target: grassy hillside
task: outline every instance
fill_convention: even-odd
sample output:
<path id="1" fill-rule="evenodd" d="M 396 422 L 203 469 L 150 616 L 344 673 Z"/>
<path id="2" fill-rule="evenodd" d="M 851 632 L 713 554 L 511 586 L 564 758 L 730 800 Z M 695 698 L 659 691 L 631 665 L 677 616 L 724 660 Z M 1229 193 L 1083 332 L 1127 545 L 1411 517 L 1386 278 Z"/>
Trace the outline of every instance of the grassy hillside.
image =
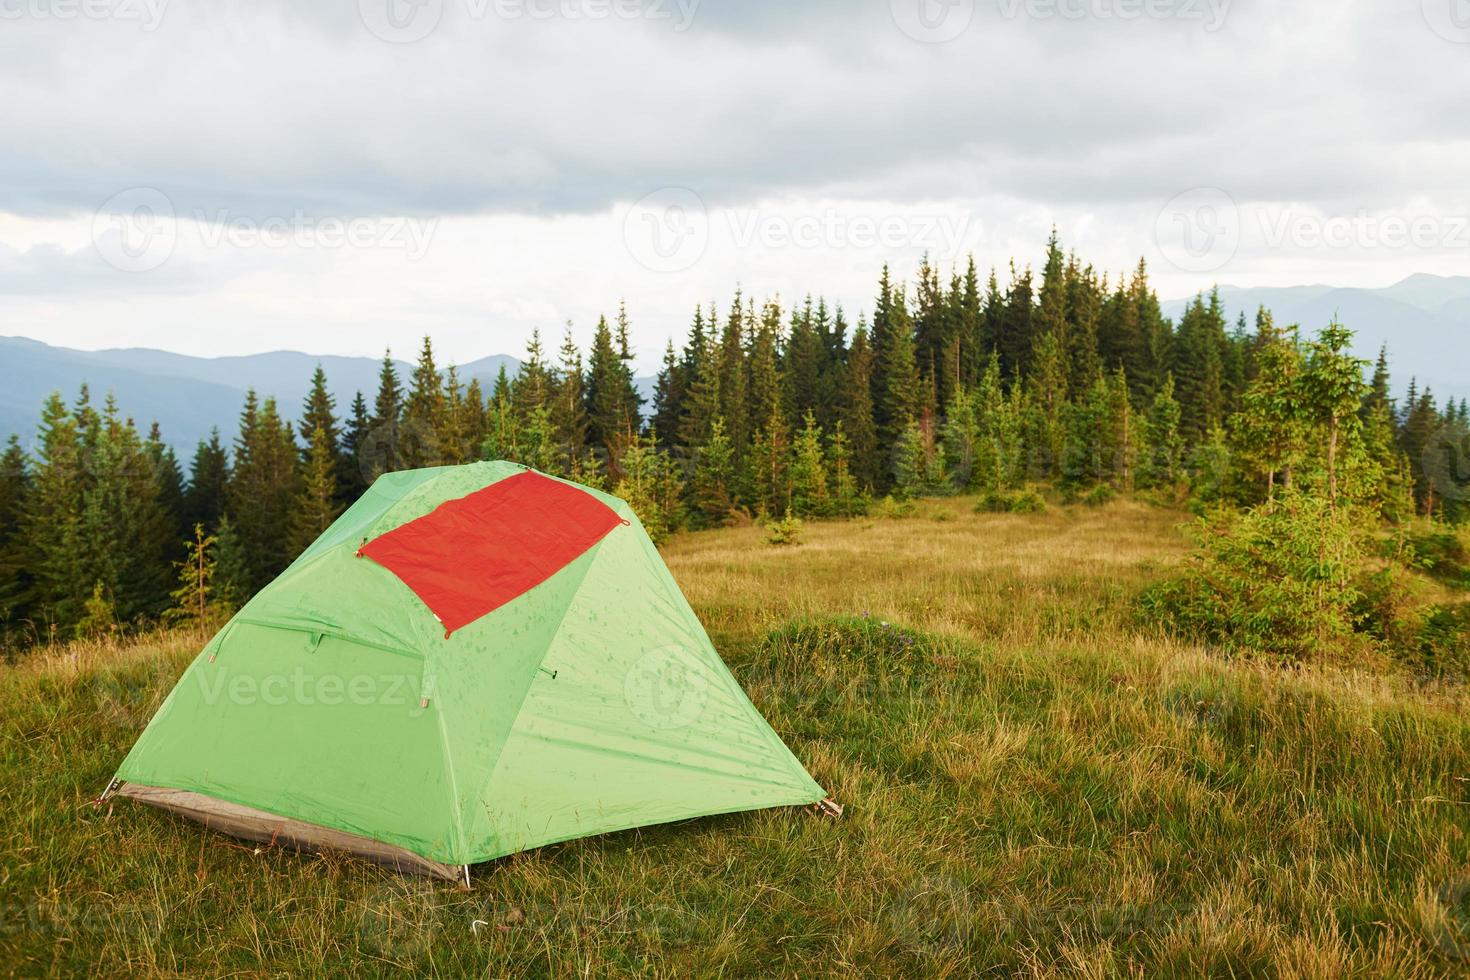
<path id="1" fill-rule="evenodd" d="M 396 875 L 351 860 L 250 847 L 124 800 L 99 810 L 89 804 L 203 638 L 176 635 L 119 649 L 80 646 L 0 673 L 1 969 L 22 973 L 381 973 L 395 968 L 449 975 L 927 974 L 932 975 L 1456 975 L 1470 969 L 1470 696 L 1461 688 L 1423 689 L 1402 678 L 1334 672 L 1288 673 L 1232 663 L 1137 632 L 1130 597 L 1184 554 L 1177 514 L 1128 503 L 1031 515 L 975 516 L 963 499 L 926 503 L 911 517 L 808 526 L 796 547 L 770 547 L 756 527 L 684 536 L 665 547 L 670 566 L 752 699 L 848 813 L 840 822 L 785 810 L 706 819 L 558 845 L 478 868 L 472 891 Z"/>

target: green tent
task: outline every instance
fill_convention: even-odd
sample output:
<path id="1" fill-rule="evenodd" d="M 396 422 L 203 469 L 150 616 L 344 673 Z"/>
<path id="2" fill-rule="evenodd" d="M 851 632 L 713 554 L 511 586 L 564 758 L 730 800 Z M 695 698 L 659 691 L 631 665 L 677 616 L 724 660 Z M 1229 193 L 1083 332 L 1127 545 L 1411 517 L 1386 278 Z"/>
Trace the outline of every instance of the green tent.
<path id="1" fill-rule="evenodd" d="M 391 865 L 450 878 L 468 877 L 468 865 L 552 842 L 696 816 L 821 801 L 823 792 L 750 702 L 725 666 L 630 507 L 612 496 L 500 461 L 385 474 L 280 576 L 241 609 L 191 664 L 125 759 L 108 791 L 153 803 L 244 838 L 351 851 Z"/>

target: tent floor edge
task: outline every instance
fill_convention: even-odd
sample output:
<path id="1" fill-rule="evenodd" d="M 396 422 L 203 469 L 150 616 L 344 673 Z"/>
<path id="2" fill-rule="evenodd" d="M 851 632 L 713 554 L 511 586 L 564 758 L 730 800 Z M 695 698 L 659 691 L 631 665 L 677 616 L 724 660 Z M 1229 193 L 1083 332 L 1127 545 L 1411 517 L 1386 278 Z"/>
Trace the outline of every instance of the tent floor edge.
<path id="1" fill-rule="evenodd" d="M 436 862 L 403 848 L 367 837 L 273 814 L 196 792 L 134 783 L 123 783 L 115 794 L 184 816 L 215 830 L 237 838 L 285 846 L 305 852 L 337 851 L 347 853 L 401 872 L 408 872 L 460 883 L 468 881 L 468 865 Z"/>

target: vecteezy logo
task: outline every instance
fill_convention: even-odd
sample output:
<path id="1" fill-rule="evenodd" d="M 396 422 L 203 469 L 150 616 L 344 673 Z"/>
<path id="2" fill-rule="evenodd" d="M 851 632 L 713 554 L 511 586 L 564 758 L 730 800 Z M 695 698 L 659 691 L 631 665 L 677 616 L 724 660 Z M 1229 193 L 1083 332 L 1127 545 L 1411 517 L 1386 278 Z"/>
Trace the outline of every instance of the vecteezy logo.
<path id="1" fill-rule="evenodd" d="M 437 27 L 443 14 L 443 0 L 358 0 L 359 17 L 370 33 L 384 41 L 397 44 L 410 43 L 423 39 Z"/>
<path id="2" fill-rule="evenodd" d="M 625 677 L 625 700 L 635 717 L 652 729 L 673 729 L 686 727 L 694 722 L 704 710 L 710 695 L 710 681 L 698 662 L 690 652 L 679 646 L 666 646 L 647 653 L 632 665 Z"/>
<path id="3" fill-rule="evenodd" d="M 440 911 L 434 903 L 434 891 L 416 882 L 387 883 L 366 894 L 357 906 L 359 936 L 364 945 L 381 956 L 412 959 L 427 952 L 440 929 Z"/>
<path id="4" fill-rule="evenodd" d="M 890 11 L 895 24 L 904 34 L 917 41 L 925 43 L 942 43 L 956 39 L 969 27 L 974 15 L 974 0 L 890 0 Z"/>
<path id="5" fill-rule="evenodd" d="M 1470 44 L 1470 0 L 1421 0 L 1421 12 L 1426 23 L 1433 32 L 1442 38 L 1453 43 Z"/>
<path id="6" fill-rule="evenodd" d="M 1470 428 L 1456 419 L 1441 424 L 1426 439 L 1422 453 L 1421 461 L 1425 484 L 1438 499 L 1456 501 L 1470 497 Z"/>
<path id="7" fill-rule="evenodd" d="M 1443 922 L 1433 927 L 1433 937 L 1441 950 L 1451 959 L 1470 962 L 1470 877 L 1444 885 L 1438 892 L 1437 898 L 1445 913 Z"/>
<path id="8" fill-rule="evenodd" d="M 680 187 L 666 187 L 644 196 L 632 205 L 625 217 L 623 231 L 625 244 L 636 261 L 654 272 L 678 272 L 692 267 L 704 254 L 709 242 L 709 219 L 703 200 L 691 189 Z"/>
<path id="9" fill-rule="evenodd" d="M 1155 240 L 1164 257 L 1172 264 L 1183 271 L 1198 273 L 1210 272 L 1221 268 L 1233 258 L 1239 245 L 1241 228 L 1239 211 L 1230 195 L 1217 187 L 1199 187 L 1184 192 L 1171 199 L 1159 213 L 1155 226 Z"/>
<path id="10" fill-rule="evenodd" d="M 135 187 L 119 192 L 103 202 L 94 215 L 92 225 L 92 240 L 98 252 L 109 265 L 126 272 L 144 272 L 157 268 L 166 262 L 173 252 L 177 238 L 177 224 L 172 203 L 161 191 L 150 187 Z"/>

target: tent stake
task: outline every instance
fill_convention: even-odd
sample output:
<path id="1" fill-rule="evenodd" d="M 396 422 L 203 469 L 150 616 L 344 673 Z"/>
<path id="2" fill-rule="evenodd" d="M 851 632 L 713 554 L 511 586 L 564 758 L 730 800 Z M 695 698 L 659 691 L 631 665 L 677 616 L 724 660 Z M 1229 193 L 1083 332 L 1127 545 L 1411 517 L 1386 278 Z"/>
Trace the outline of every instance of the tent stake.
<path id="1" fill-rule="evenodd" d="M 94 805 L 100 805 L 108 801 L 120 786 L 121 782 L 115 775 L 111 779 L 101 795 L 94 800 Z"/>
<path id="2" fill-rule="evenodd" d="M 814 814 L 827 816 L 837 819 L 841 818 L 845 807 L 829 797 L 811 805 L 811 810 Z"/>

